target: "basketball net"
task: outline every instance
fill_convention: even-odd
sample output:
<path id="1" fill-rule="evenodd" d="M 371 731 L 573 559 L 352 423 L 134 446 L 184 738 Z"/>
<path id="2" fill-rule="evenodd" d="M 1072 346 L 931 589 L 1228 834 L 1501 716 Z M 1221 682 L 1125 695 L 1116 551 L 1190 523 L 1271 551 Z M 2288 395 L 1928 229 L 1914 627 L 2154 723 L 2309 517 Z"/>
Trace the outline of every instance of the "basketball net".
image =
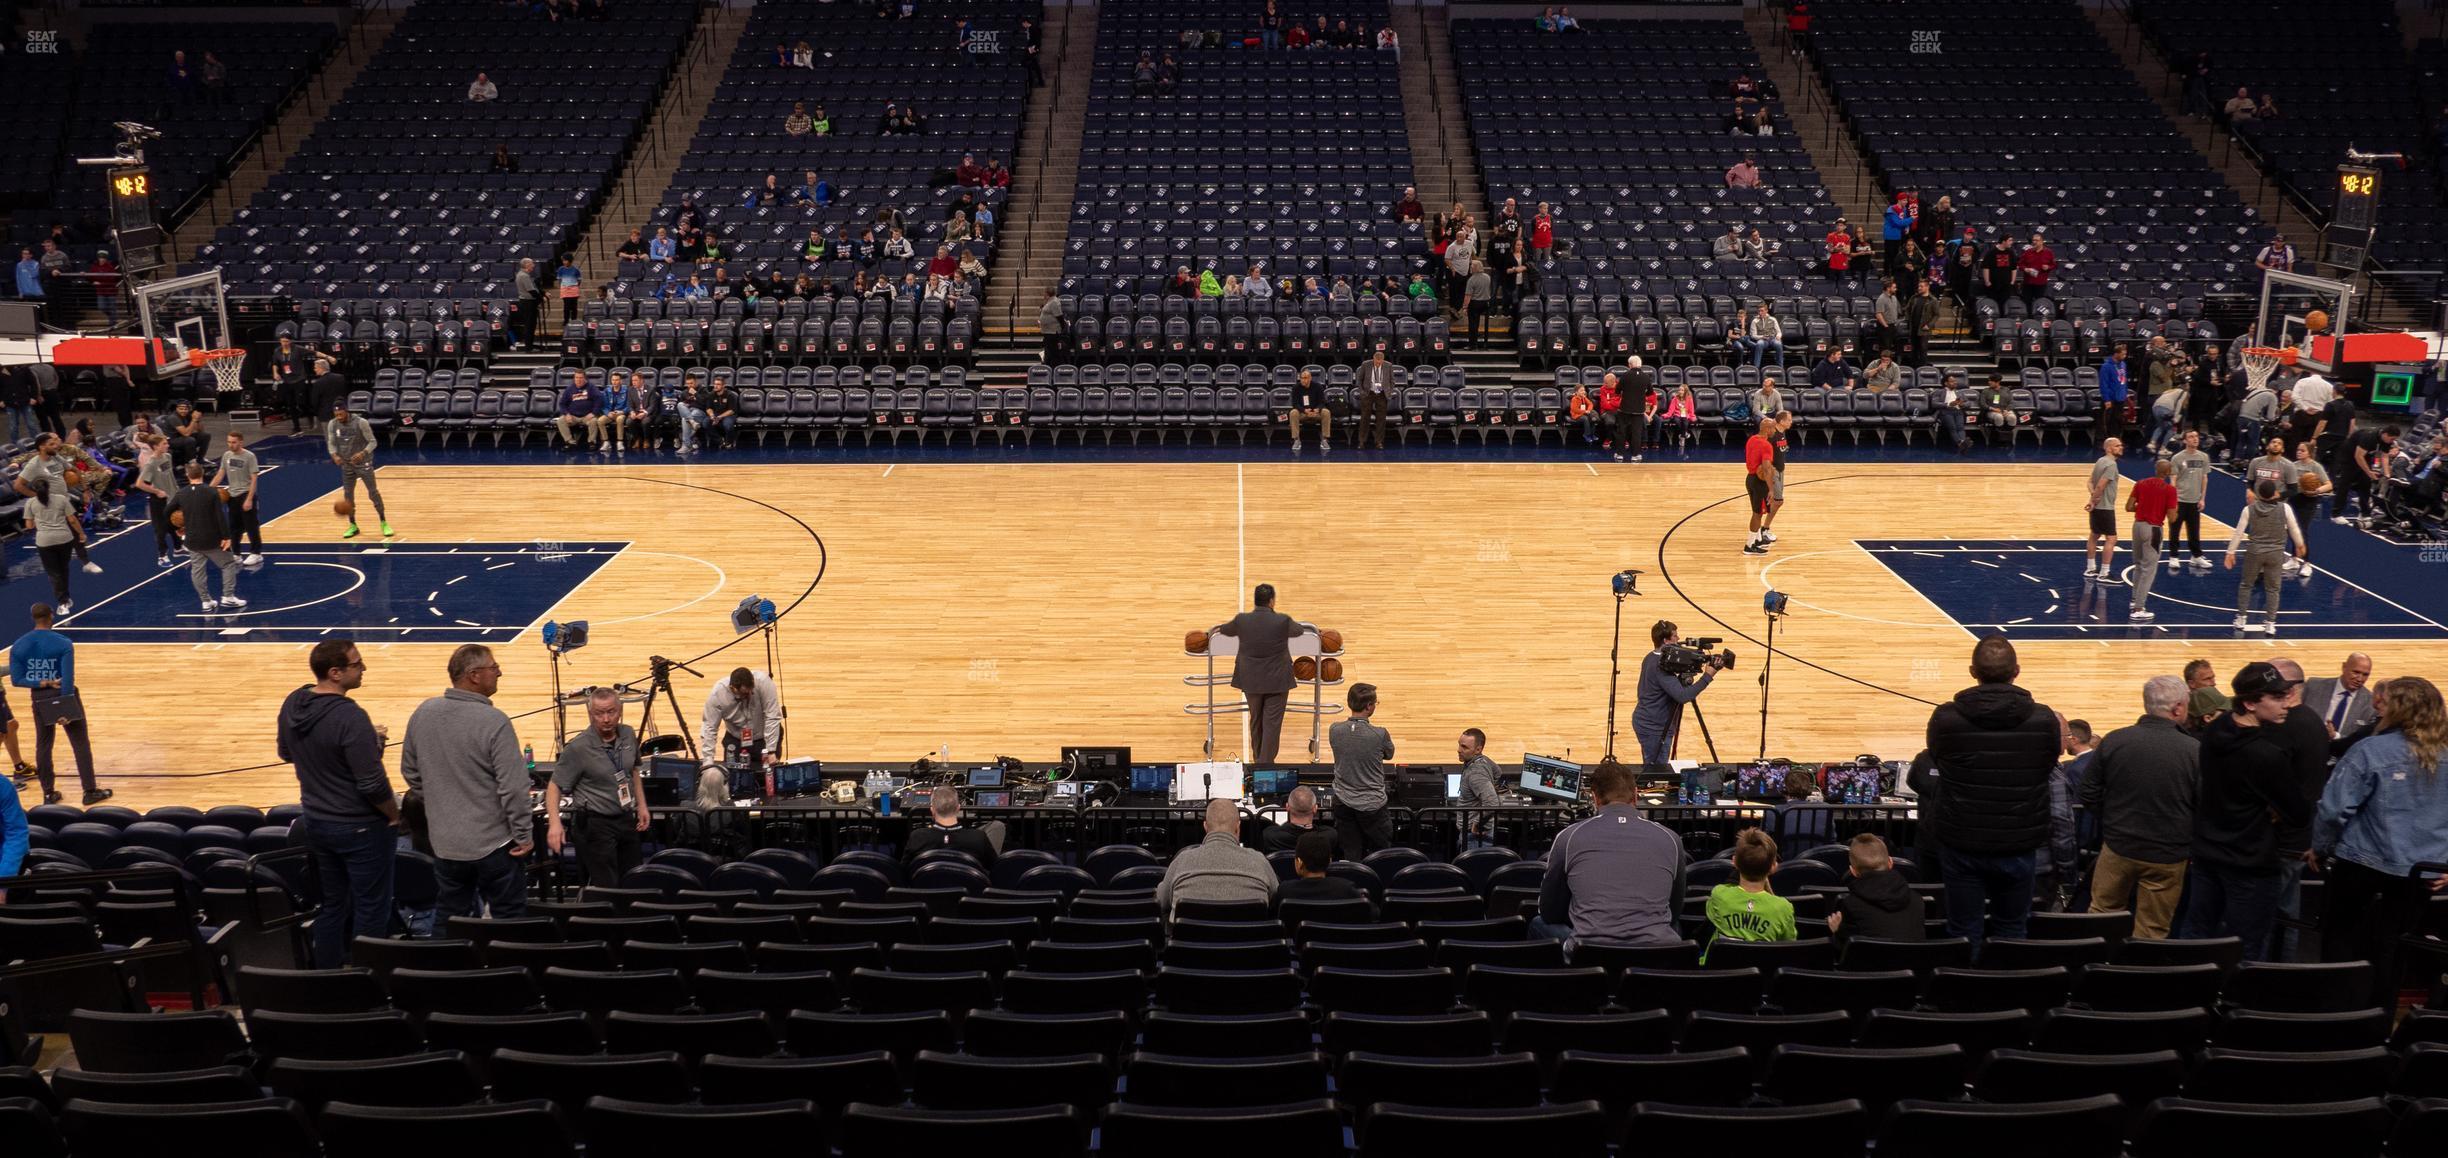
<path id="1" fill-rule="evenodd" d="M 2256 390 L 2267 388 L 2270 381 L 2281 366 L 2293 366 L 2302 354 L 2298 349 L 2279 347 L 2246 347 L 2241 353 L 2241 362 L 2251 387 Z"/>
<path id="2" fill-rule="evenodd" d="M 244 351 L 240 349 L 210 349 L 197 351 L 190 355 L 190 360 L 201 364 L 212 373 L 217 384 L 218 393 L 226 396 L 243 392 Z"/>

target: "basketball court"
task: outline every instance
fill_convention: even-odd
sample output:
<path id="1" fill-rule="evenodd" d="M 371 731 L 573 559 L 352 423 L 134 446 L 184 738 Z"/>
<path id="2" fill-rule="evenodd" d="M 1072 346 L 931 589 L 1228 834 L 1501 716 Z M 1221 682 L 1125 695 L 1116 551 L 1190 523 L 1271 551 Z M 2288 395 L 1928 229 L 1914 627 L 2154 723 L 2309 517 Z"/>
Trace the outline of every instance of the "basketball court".
<path id="1" fill-rule="evenodd" d="M 563 659 L 563 686 L 644 682 L 650 655 L 690 661 L 674 682 L 691 724 L 707 687 L 733 666 L 766 664 L 763 636 L 735 632 L 728 613 L 751 594 L 772 601 L 794 754 L 837 760 L 1051 760 L 1060 744 L 1122 744 L 1160 760 L 1197 758 L 1206 732 L 1183 678 L 1205 670 L 1178 641 L 1244 607 L 1251 585 L 1275 583 L 1285 612 L 1345 634 L 1346 681 L 1376 683 L 1401 756 L 1443 762 L 1461 728 L 1480 726 L 1504 760 L 1532 750 L 1592 759 L 1603 750 L 1615 571 L 1645 571 L 1623 611 L 1622 747 L 1650 622 L 1673 619 L 1686 637 L 1723 636 L 1740 661 L 1700 702 L 1720 756 L 1749 758 L 1759 747 L 1764 592 L 1787 592 L 1792 614 L 1777 626 L 1768 752 L 1801 758 L 1910 757 L 1932 705 L 1962 686 L 1974 636 L 1998 629 L 2021 642 L 2026 684 L 2050 704 L 2107 729 L 2138 715 L 2140 680 L 2206 657 L 2223 671 L 2277 652 L 2323 675 L 2351 649 L 2371 652 L 2378 673 L 2447 676 L 2448 596 L 2433 579 L 2438 560 L 2326 523 L 2314 529 L 2316 577 L 2291 583 L 2276 640 L 2232 631 L 2233 574 L 2166 574 L 2153 596 L 2156 623 L 2128 624 L 2129 587 L 2086 584 L 2080 574 L 2082 451 L 2055 462 L 1813 462 L 1817 444 L 1798 451 L 1772 553 L 1742 555 L 1744 517 L 1734 462 L 1366 461 L 1359 456 L 1206 462 L 754 462 L 696 465 L 387 458 L 381 479 L 398 539 L 338 539 L 337 470 L 280 438 L 265 446 L 266 562 L 243 575 L 244 613 L 199 614 L 183 567 L 155 568 L 142 521 L 96 544 L 104 575 L 75 575 L 78 610 L 68 618 L 104 778 L 129 805 L 293 800 L 291 774 L 273 759 L 272 713 L 319 638 L 358 639 L 370 666 L 359 699 L 396 733 L 418 701 L 442 690 L 445 658 L 459 643 L 490 643 L 506 670 L 498 700 L 541 754 L 552 750 L 551 667 L 540 626 L 586 620 L 592 640 Z M 12 544 L 3 631 L 22 631 L 23 607 L 46 594 L 29 548 Z M 2207 511 L 2242 506 L 2241 485 L 2219 475 Z M 2205 526 L 2205 545 L 2224 550 L 2224 523 Z M 1683 754 L 1707 756 L 1696 727 Z"/>

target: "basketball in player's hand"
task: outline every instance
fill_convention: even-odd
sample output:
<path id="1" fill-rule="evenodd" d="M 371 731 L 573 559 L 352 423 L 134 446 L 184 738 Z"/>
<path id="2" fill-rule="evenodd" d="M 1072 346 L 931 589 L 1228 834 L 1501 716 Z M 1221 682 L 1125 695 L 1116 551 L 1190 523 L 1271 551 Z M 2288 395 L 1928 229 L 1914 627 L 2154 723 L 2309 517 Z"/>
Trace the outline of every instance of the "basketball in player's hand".
<path id="1" fill-rule="evenodd" d="M 1191 654 L 1204 654 L 1209 650 L 1210 642 L 1209 633 L 1203 630 L 1192 630 L 1186 633 L 1184 647 L 1185 651 Z"/>
<path id="2" fill-rule="evenodd" d="M 1343 664 L 1340 659 L 1328 657 L 1323 659 L 1319 663 L 1319 678 L 1326 682 L 1331 683 L 1339 681 L 1343 678 Z"/>
<path id="3" fill-rule="evenodd" d="M 184 516 L 183 511 L 173 510 L 170 515 L 169 521 L 172 528 L 183 532 L 184 526 Z"/>
<path id="4" fill-rule="evenodd" d="M 2308 331 L 2314 333 L 2324 332 L 2330 325 L 2330 315 L 2325 311 L 2315 309 L 2305 316 L 2305 324 Z"/>
<path id="5" fill-rule="evenodd" d="M 1308 681 L 1316 678 L 1319 664 L 1317 658 L 1308 656 L 1294 657 L 1292 665 L 1295 678 L 1302 681 Z"/>
<path id="6" fill-rule="evenodd" d="M 1343 639 L 1339 630 L 1333 629 L 1323 629 L 1319 637 L 1321 650 L 1327 652 L 1340 652 L 1343 648 Z"/>
<path id="7" fill-rule="evenodd" d="M 347 518 L 353 516 L 353 504 L 347 499 L 343 498 L 334 501 L 333 510 L 336 516 Z"/>

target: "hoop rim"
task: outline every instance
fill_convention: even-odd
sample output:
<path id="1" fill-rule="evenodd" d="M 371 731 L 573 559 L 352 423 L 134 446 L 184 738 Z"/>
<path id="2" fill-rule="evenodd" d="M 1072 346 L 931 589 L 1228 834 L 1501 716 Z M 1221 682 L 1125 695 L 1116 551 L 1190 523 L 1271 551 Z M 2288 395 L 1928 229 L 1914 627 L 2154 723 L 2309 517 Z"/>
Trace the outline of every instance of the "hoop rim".
<path id="1" fill-rule="evenodd" d="M 2240 351 L 2242 357 L 2267 357 L 2280 364 L 2294 365 L 2302 355 L 2299 349 L 2287 347 L 2247 346 Z"/>
<path id="2" fill-rule="evenodd" d="M 210 348 L 187 351 L 187 358 L 191 363 L 206 364 L 243 357 L 247 351 L 241 348 Z"/>

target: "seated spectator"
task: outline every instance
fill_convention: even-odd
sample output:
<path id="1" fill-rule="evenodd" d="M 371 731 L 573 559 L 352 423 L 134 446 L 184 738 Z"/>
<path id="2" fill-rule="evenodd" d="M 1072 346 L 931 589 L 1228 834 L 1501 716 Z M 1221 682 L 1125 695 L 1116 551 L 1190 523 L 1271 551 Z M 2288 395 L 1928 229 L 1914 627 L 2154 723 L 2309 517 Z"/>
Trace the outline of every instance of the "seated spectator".
<path id="1" fill-rule="evenodd" d="M 1980 393 L 1977 403 L 1982 422 L 1992 430 L 2005 436 L 2011 442 L 2014 430 L 2025 421 L 2025 417 L 2016 409 L 2010 392 L 2003 383 L 2001 374 L 1992 371 Z"/>
<path id="2" fill-rule="evenodd" d="M 1762 94 L 1760 83 L 1745 72 L 1740 74 L 1729 83 L 1729 91 L 1737 101 L 1746 104 L 1759 100 Z"/>
<path id="3" fill-rule="evenodd" d="M 984 177 L 981 183 L 983 187 L 999 189 L 1010 187 L 1012 176 L 1011 172 L 1000 158 L 990 158 L 986 165 Z"/>
<path id="4" fill-rule="evenodd" d="M 1397 33 L 1390 25 L 1380 29 L 1375 38 L 1375 44 L 1378 51 L 1392 53 L 1399 62 L 1400 56 L 1400 41 Z"/>
<path id="5" fill-rule="evenodd" d="M 1201 271 L 1198 280 L 1198 297 L 1213 299 L 1222 297 L 1222 286 L 1213 268 L 1211 267 Z"/>
<path id="6" fill-rule="evenodd" d="M 954 256 L 950 244 L 939 244 L 928 263 L 928 277 L 933 278 L 942 278 L 949 279 L 957 274 L 959 265 L 958 259 Z"/>
<path id="7" fill-rule="evenodd" d="M 1679 449 L 1686 449 L 1696 430 L 1696 398 L 1687 385 L 1678 385 L 1665 404 L 1657 437 L 1660 447 L 1669 439 L 1673 440 Z"/>
<path id="8" fill-rule="evenodd" d="M 1548 853 L 1537 914 L 1528 927 L 1532 936 L 1605 946 L 1672 944 L 1683 939 L 1676 920 L 1685 890 L 1685 860 L 1680 840 L 1672 831 L 1642 817 L 1637 807 L 1637 781 L 1632 768 L 1608 759 L 1597 764 L 1585 779 L 1595 811 L 1592 816 L 1565 827 L 1555 836 Z"/>
<path id="9" fill-rule="evenodd" d="M 1771 253 L 1775 252 L 1776 246 L 1767 240 L 1759 229 L 1754 227 L 1743 241 L 1741 255 L 1743 259 L 1755 261 L 1765 260 Z"/>
<path id="10" fill-rule="evenodd" d="M 811 116 L 810 132 L 814 135 L 822 136 L 830 134 L 830 121 L 823 104 L 819 103 L 815 106 Z"/>
<path id="11" fill-rule="evenodd" d="M 901 132 L 902 117 L 898 102 L 889 102 L 879 120 L 878 135 L 888 135 Z"/>
<path id="12" fill-rule="evenodd" d="M 970 283 L 972 287 L 981 286 L 988 275 L 988 269 L 975 251 L 964 249 L 961 254 L 957 263 L 956 271 L 958 276 Z"/>
<path id="13" fill-rule="evenodd" d="M 973 154 L 964 153 L 954 171 L 954 178 L 957 184 L 973 187 L 983 186 L 986 169 L 976 161 Z"/>
<path id="14" fill-rule="evenodd" d="M 882 259 L 882 248 L 875 236 L 873 229 L 866 229 L 851 246 L 851 259 L 861 267 L 862 277 L 865 271 L 873 269 Z M 858 292 L 860 296 L 864 296 L 864 286 Z"/>
<path id="15" fill-rule="evenodd" d="M 771 60 L 775 67 L 792 67 L 794 63 L 793 51 L 790 46 L 778 40 L 774 46 Z"/>
<path id="16" fill-rule="evenodd" d="M 1437 296 L 1434 286 L 1423 272 L 1414 271 L 1405 292 L 1411 299 L 1435 301 Z"/>
<path id="17" fill-rule="evenodd" d="M 1534 21 L 1534 25 L 1539 31 L 1552 33 L 1558 31 L 1556 20 L 1556 8 L 1550 7 L 1543 10 Z"/>
<path id="18" fill-rule="evenodd" d="M 819 229 L 811 229 L 802 247 L 801 259 L 811 264 L 819 264 L 826 260 L 831 250 L 830 244 Z"/>
<path id="19" fill-rule="evenodd" d="M 1882 392 L 1895 389 L 1900 385 L 1901 369 L 1887 350 L 1882 349 L 1863 375 L 1864 386 L 1874 392 Z"/>
<path id="20" fill-rule="evenodd" d="M 885 258 L 895 260 L 905 260 L 914 256 L 914 246 L 900 230 L 893 230 L 882 242 L 882 251 Z"/>
<path id="21" fill-rule="evenodd" d="M 1221 296 L 1227 298 L 1239 298 L 1243 296 L 1242 289 L 1242 281 L 1240 275 L 1226 275 L 1223 280 Z"/>
<path id="22" fill-rule="evenodd" d="M 1155 94 L 1157 82 L 1157 69 L 1152 53 L 1142 50 L 1132 68 L 1132 90 L 1134 95 L 1147 96 Z"/>
<path id="23" fill-rule="evenodd" d="M 197 73 L 201 94 L 207 104 L 226 103 L 227 66 L 212 51 L 206 51 Z"/>
<path id="24" fill-rule="evenodd" d="M 1165 293 L 1169 296 L 1196 297 L 1198 292 L 1198 280 L 1188 266 L 1180 266 L 1166 282 Z"/>
<path id="25" fill-rule="evenodd" d="M 1398 221 L 1417 221 L 1425 218 L 1424 207 L 1420 201 L 1415 187 L 1406 186 L 1401 199 L 1394 205 L 1393 214 Z"/>
<path id="26" fill-rule="evenodd" d="M 2239 86 L 2233 97 L 2222 106 L 2222 111 L 2230 124 L 2237 125 L 2248 125 L 2254 120 L 2258 106 L 2246 87 Z"/>
<path id="27" fill-rule="evenodd" d="M 1774 354 L 1780 368 L 1784 363 L 1784 350 L 1781 324 L 1769 311 L 1766 302 L 1757 304 L 1741 335 L 1730 340 L 1729 344 L 1738 352 L 1749 354 L 1753 368 L 1760 368 L 1768 356 Z"/>
<path id="28" fill-rule="evenodd" d="M 794 137 L 805 136 L 812 131 L 813 120 L 804 102 L 794 102 L 791 111 L 785 118 L 784 129 L 786 134 Z"/>
<path id="29" fill-rule="evenodd" d="M 947 848 L 968 854 L 980 869 L 991 869 L 997 857 L 997 846 L 985 830 L 961 826 L 961 804 L 958 792 L 939 791 L 929 794 L 930 823 L 912 830 L 901 853 L 904 861 L 913 861 L 921 853 L 936 849 Z"/>
<path id="30" fill-rule="evenodd" d="M 1749 190 L 1765 189 L 1761 182 L 1760 172 L 1753 157 L 1746 155 L 1727 170 L 1724 175 L 1724 183 L 1729 188 Z"/>
<path id="31" fill-rule="evenodd" d="M 1556 32 L 1577 32 L 1579 28 L 1577 21 L 1571 14 L 1568 8 L 1558 8 L 1556 18 Z"/>
<path id="32" fill-rule="evenodd" d="M 1572 395 L 1567 399 L 1567 420 L 1578 425 L 1584 444 L 1593 444 L 1599 441 L 1595 432 L 1596 406 L 1588 392 L 1586 384 L 1577 384 Z"/>
<path id="33" fill-rule="evenodd" d="M 491 172 L 515 174 L 519 172 L 519 161 L 509 150 L 506 143 L 498 143 L 490 159 L 489 168 Z"/>
<path id="34" fill-rule="evenodd" d="M 744 200 L 744 205 L 752 207 L 769 207 L 781 205 L 788 193 L 779 183 L 777 174 L 768 173 L 761 184 L 751 189 Z"/>
<path id="35" fill-rule="evenodd" d="M 2257 254 L 2255 264 L 2259 269 L 2292 272 L 2296 257 L 2294 250 L 2283 234 L 2274 234 L 2269 243 Z"/>
<path id="36" fill-rule="evenodd" d="M 1712 257 L 1719 260 L 1731 260 L 1739 257 L 1744 241 L 1739 223 L 1729 223 L 1727 232 L 1712 241 Z"/>
<path id="37" fill-rule="evenodd" d="M 1246 298 L 1261 301 L 1272 299 L 1275 295 L 1274 286 L 1264 274 L 1261 266 L 1252 264 L 1243 279 L 1243 293 Z"/>
<path id="38" fill-rule="evenodd" d="M 1350 900 L 1369 901 L 1368 894 L 1350 879 L 1328 875 L 1327 868 L 1334 858 L 1334 836 L 1331 830 L 1305 832 L 1294 843 L 1294 879 L 1282 882 L 1278 888 L 1277 901 L 1300 900 L 1341 901 Z M 1375 908 L 1371 901 L 1370 919 L 1374 920 Z"/>
<path id="39" fill-rule="evenodd" d="M 1180 900 L 1225 903 L 1246 902 L 1271 903 L 1277 891 L 1277 876 L 1264 855 L 1240 842 L 1240 818 L 1236 800 L 1218 799 L 1207 802 L 1204 820 L 1204 835 L 1200 844 L 1175 854 L 1156 890 L 1157 906 L 1169 918 Z"/>
<path id="40" fill-rule="evenodd" d="M 1706 910 L 1714 938 L 1756 942 L 1797 940 L 1798 931 L 1792 903 L 1770 891 L 1769 879 L 1779 864 L 1776 841 L 1758 828 L 1747 828 L 1738 834 L 1732 858 L 1739 881 L 1716 885 L 1707 897 Z"/>
<path id="41" fill-rule="evenodd" d="M 716 234 L 709 230 L 700 233 L 701 244 L 697 264 L 701 266 L 718 263 L 724 260 L 726 255 L 724 244 Z"/>
<path id="42" fill-rule="evenodd" d="M 479 103 L 492 101 L 498 97 L 498 88 L 484 72 L 479 72 L 467 89 L 467 99 L 471 102 Z"/>
<path id="43" fill-rule="evenodd" d="M 1841 349 L 1831 344 L 1822 362 L 1812 368 L 1809 380 L 1812 387 L 1828 389 L 1849 389 L 1854 386 L 1858 371 L 1846 363 Z"/>
<path id="44" fill-rule="evenodd" d="M 979 241 L 992 241 L 996 216 L 991 205 L 981 203 L 975 209 L 972 236 Z"/>
<path id="45" fill-rule="evenodd" d="M 955 244 L 966 242 L 972 235 L 968 217 L 957 214 L 946 218 L 944 225 L 944 239 Z"/>
<path id="46" fill-rule="evenodd" d="M 833 201 L 835 194 L 829 182 L 820 179 L 815 171 L 811 169 L 803 171 L 802 185 L 793 187 L 787 195 L 790 202 L 814 207 L 829 204 Z"/>
<path id="47" fill-rule="evenodd" d="M 1156 70 L 1156 90 L 1159 95 L 1170 96 L 1176 91 L 1180 77 L 1180 67 L 1171 53 L 1165 53 L 1161 57 Z"/>
<path id="48" fill-rule="evenodd" d="M 901 105 L 898 132 L 913 134 L 921 134 L 927 131 L 927 120 L 912 104 Z"/>
<path id="49" fill-rule="evenodd" d="M 667 228 L 658 226 L 655 236 L 647 245 L 647 255 L 650 260 L 656 262 L 668 262 L 674 260 L 676 251 L 675 243 Z"/>
<path id="50" fill-rule="evenodd" d="M 649 249 L 640 229 L 633 229 L 616 251 L 617 258 L 622 261 L 634 261 L 643 260 L 647 257 Z"/>
<path id="51" fill-rule="evenodd" d="M 195 71 L 183 50 L 175 50 L 170 68 L 169 81 L 172 92 L 182 98 L 191 98 L 196 95 L 198 84 Z"/>
<path id="52" fill-rule="evenodd" d="M 1784 799 L 1772 807 L 1764 826 L 1777 843 L 1791 847 L 1807 847 L 1832 841 L 1831 814 L 1826 807 L 1813 801 L 1818 789 L 1817 772 L 1808 768 L 1788 768 L 1781 787 Z"/>
<path id="53" fill-rule="evenodd" d="M 1305 787 L 1296 787 L 1287 795 L 1284 806 L 1284 822 L 1270 825 L 1260 836 L 1260 848 L 1266 852 L 1293 850 L 1299 840 L 1313 833 L 1324 834 L 1331 843 L 1334 834 L 1331 828 L 1318 825 L 1318 800 L 1315 790 Z"/>
<path id="54" fill-rule="evenodd" d="M 1898 941 L 1921 941 L 1926 940 L 1925 901 L 1900 871 L 1895 869 L 1886 842 L 1876 834 L 1862 833 L 1849 841 L 1847 892 L 1829 918 L 1830 933 L 1842 937 L 1861 937 Z"/>
<path id="55" fill-rule="evenodd" d="M 2257 123 L 2279 119 L 2280 113 L 2271 94 L 2265 91 L 2259 97 L 2254 110 L 2253 120 Z M 208 75 L 212 62 L 211 53 L 206 56 Z"/>

